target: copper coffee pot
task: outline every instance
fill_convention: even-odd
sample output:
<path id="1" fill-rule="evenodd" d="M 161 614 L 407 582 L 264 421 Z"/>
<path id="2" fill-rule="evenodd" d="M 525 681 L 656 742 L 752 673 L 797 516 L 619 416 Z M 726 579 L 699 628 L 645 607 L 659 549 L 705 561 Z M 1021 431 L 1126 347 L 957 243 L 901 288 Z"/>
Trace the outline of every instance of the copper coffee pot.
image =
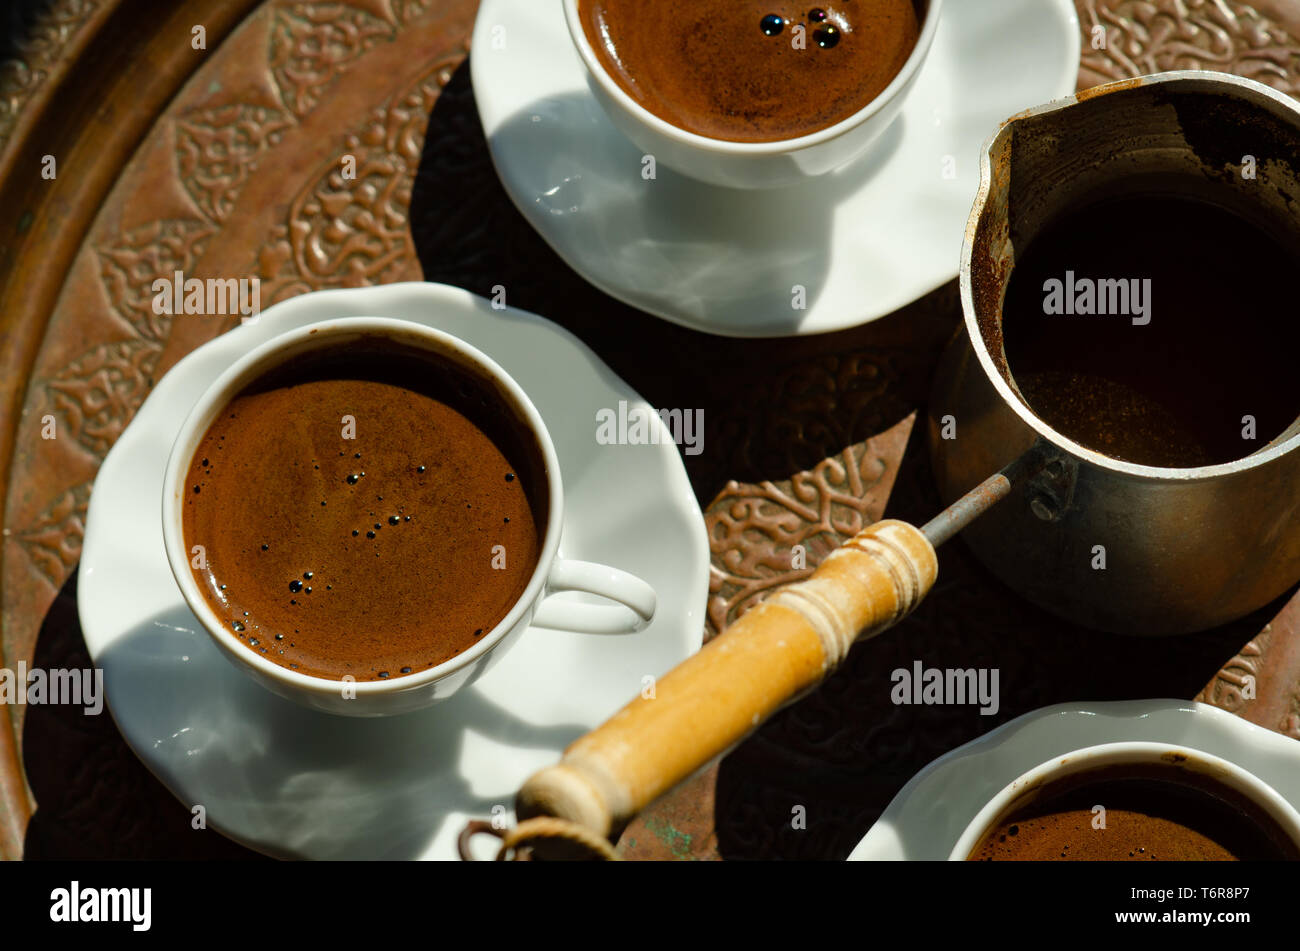
<path id="1" fill-rule="evenodd" d="M 1024 113 L 1009 121 L 989 140 L 981 162 L 981 185 L 966 231 L 959 276 L 966 331 L 944 359 L 930 409 L 931 453 L 940 488 L 951 507 L 921 528 L 890 519 L 871 526 L 830 554 L 809 578 L 778 590 L 657 682 L 653 699 L 640 696 L 565 751 L 562 761 L 533 775 L 517 794 L 519 827 L 506 835 L 505 849 L 529 846 L 540 858 L 612 853 L 609 843 L 642 808 L 746 737 L 777 710 L 819 685 L 842 662 L 854 642 L 883 632 L 910 612 L 932 588 L 938 571 L 935 547 L 962 530 L 980 558 L 1025 597 L 1086 626 L 1145 634 L 1180 633 L 1219 625 L 1265 605 L 1300 578 L 1300 420 L 1263 448 L 1234 462 L 1192 469 L 1162 469 L 1118 461 L 1066 439 L 1029 411 L 1007 370 L 1001 339 L 1001 304 L 1017 254 L 1049 220 L 1085 193 L 1111 188 L 1125 178 L 1164 176 L 1285 211 L 1300 206 L 1300 109 L 1293 100 L 1249 79 L 1190 70 L 1108 84 Z M 1094 571 L 1090 556 L 1094 545 L 1107 544 L 1135 571 Z M 1246 155 L 1258 156 L 1257 178 L 1242 177 L 1238 166 Z M 942 439 L 943 419 L 957 418 L 962 438 Z"/>

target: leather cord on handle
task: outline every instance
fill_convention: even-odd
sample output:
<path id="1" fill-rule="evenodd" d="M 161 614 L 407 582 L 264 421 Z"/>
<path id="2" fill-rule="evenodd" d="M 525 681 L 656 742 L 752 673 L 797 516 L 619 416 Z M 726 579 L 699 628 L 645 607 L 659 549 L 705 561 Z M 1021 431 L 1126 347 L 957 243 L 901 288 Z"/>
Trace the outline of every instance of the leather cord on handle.
<path id="1" fill-rule="evenodd" d="M 592 860 L 619 861 L 620 857 L 608 840 L 569 820 L 547 816 L 541 816 L 525 820 L 509 830 L 496 829 L 491 822 L 476 820 L 468 822 L 458 838 L 458 851 L 463 861 L 474 861 L 468 845 L 475 834 L 490 834 L 500 839 L 502 843 L 496 856 L 497 861 L 531 861 L 531 843 L 546 839 L 550 848 L 548 854 L 571 860 Z"/>

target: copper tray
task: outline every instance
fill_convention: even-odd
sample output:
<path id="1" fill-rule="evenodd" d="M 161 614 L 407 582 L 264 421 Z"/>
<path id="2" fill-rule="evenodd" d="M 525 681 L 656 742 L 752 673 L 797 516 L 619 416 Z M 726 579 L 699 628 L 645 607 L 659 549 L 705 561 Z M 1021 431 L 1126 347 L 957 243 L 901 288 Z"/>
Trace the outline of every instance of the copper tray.
<path id="1" fill-rule="evenodd" d="M 472 0 L 348 0 L 344 2 L 193 0 L 180 7 L 115 0 L 30 0 L 0 71 L 0 225 L 9 237 L 0 256 L 0 482 L 4 483 L 0 665 L 88 666 L 73 591 L 86 507 L 97 466 L 156 380 L 185 353 L 233 325 L 223 318 L 159 321 L 139 292 L 157 276 L 260 275 L 264 306 L 308 290 L 426 278 L 488 294 L 498 282 L 509 286 L 512 303 L 559 320 L 585 340 L 655 405 L 705 407 L 707 453 L 686 460 L 713 542 L 708 634 L 789 578 L 790 546 L 804 544 L 811 567 L 840 540 L 884 513 L 919 521 L 937 509 L 923 448 L 911 440 L 914 411 L 926 398 L 935 359 L 960 318 L 952 285 L 881 321 L 843 334 L 775 341 L 735 341 L 698 334 L 653 319 L 599 294 L 564 266 L 518 215 L 495 179 L 472 100 L 465 57 L 476 5 Z M 1061 700 L 1193 695 L 1300 739 L 1300 599 L 1284 599 L 1242 622 L 1176 642 L 1108 637 L 1072 629 L 1016 599 L 956 545 L 944 548 L 939 592 L 896 632 L 861 646 L 823 689 L 782 713 L 720 764 L 659 802 L 622 836 L 627 858 L 843 858 L 905 780 L 932 758 L 1025 711 Z M 109 718 L 15 704 L 0 728 L 0 853 L 3 857 L 253 857 L 214 833 L 191 831 L 189 816 L 128 751 Z M 1240 72 L 1294 94 L 1300 79 L 1300 0 L 1077 1 L 1085 37 L 1079 87 L 1148 71 L 1197 67 Z M 1000 666 L 1006 692 L 997 718 L 946 707 L 896 707 L 888 702 L 891 669 L 941 657 L 945 665 Z M 356 181 L 337 175 L 343 153 L 360 157 Z M 790 830 L 791 803 L 807 806 L 808 829 Z M 40 438 L 45 416 L 55 417 L 57 439 Z M 56 178 L 41 177 L 44 155 L 56 157 Z"/>

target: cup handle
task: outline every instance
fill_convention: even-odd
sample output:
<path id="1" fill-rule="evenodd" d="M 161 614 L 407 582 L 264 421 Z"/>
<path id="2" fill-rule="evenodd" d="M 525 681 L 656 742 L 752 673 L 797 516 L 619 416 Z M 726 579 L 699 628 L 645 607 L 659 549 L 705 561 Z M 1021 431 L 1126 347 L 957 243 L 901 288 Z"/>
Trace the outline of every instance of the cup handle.
<path id="1" fill-rule="evenodd" d="M 606 634 L 632 633 L 643 629 L 653 617 L 656 609 L 657 597 L 653 588 L 643 580 L 625 571 L 595 563 L 557 558 L 552 565 L 548 578 L 546 595 L 532 618 L 531 626 L 564 630 L 581 633 Z M 565 591 L 580 591 L 615 601 L 619 605 L 595 605 L 555 599 L 550 595 Z"/>

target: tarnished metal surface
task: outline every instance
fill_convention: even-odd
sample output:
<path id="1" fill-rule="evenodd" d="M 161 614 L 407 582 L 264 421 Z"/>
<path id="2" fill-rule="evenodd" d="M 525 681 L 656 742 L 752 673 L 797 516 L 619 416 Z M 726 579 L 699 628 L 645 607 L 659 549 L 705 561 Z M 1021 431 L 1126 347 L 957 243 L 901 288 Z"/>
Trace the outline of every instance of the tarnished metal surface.
<path id="1" fill-rule="evenodd" d="M 72 586 L 89 488 L 99 461 L 162 371 L 224 326 L 193 324 L 160 335 L 122 291 L 119 275 L 183 265 L 208 274 L 259 271 L 269 300 L 314 289 L 423 276 L 489 294 L 496 283 L 509 286 L 511 303 L 559 319 L 656 405 L 704 408 L 707 451 L 685 460 L 709 526 L 713 552 L 708 628 L 714 632 L 773 587 L 798 575 L 789 553 L 803 544 L 809 570 L 841 540 L 886 513 L 921 524 L 942 508 L 909 414 L 925 403 L 941 349 L 961 321 L 955 285 L 866 328 L 825 337 L 734 342 L 688 332 L 640 314 L 594 291 L 564 266 L 519 216 L 496 180 L 469 91 L 464 45 L 475 10 L 473 0 L 365 0 L 262 3 L 249 18 L 237 3 L 187 2 L 176 15 L 208 26 L 208 49 L 202 56 L 175 41 L 167 18 L 100 33 L 111 0 L 59 0 L 64 17 L 0 76 L 0 106 L 18 115 L 1 156 L 7 234 L 25 236 L 0 255 L 0 280 L 8 290 L 0 355 L 0 473 L 3 477 L 3 665 L 85 666 Z M 836 858 L 846 854 L 906 780 L 928 761 L 1022 712 L 1065 699 L 1195 695 L 1300 739 L 1300 602 L 1274 604 L 1239 623 L 1174 641 L 1103 636 L 1067 625 L 1009 592 L 976 563 L 960 541 L 943 547 L 938 588 L 899 628 L 853 650 L 842 669 L 819 691 L 782 712 L 728 757 L 667 796 L 626 829 L 619 846 L 627 859 Z M 36 810 L 25 840 L 30 857 L 252 857 L 212 831 L 194 832 L 189 810 L 171 797 L 126 748 L 109 718 L 13 708 L 0 745 L 0 778 L 11 792 L 0 818 L 0 855 L 19 855 L 29 806 L 15 751 L 17 736 Z M 1300 88 L 1300 2 L 1078 0 L 1084 35 L 1083 85 L 1158 68 L 1204 66 L 1245 72 L 1288 91 Z M 945 666 L 996 666 L 1002 670 L 1003 706 L 995 718 L 965 708 L 894 706 L 889 672 L 918 660 Z M 78 159 L 81 174 L 38 185 L 31 173 L 50 144 Z M 375 174 L 344 189 L 325 172 L 342 153 L 363 151 Z M 139 64 L 131 73 L 115 58 L 82 59 L 77 22 Z M 51 411 L 74 437 L 51 448 L 32 436 L 31 422 Z M 334 239 L 344 225 L 365 234 L 344 246 Z M 66 88 L 54 79 L 76 66 L 80 80 Z M 1093 23 L 1109 38 L 1105 50 L 1092 48 Z M 20 259 L 43 279 L 35 285 L 14 267 Z"/>
<path id="2" fill-rule="evenodd" d="M 1052 611 L 1088 626 L 1132 634 L 1186 633 L 1232 621 L 1268 603 L 1300 579 L 1300 426 L 1238 461 L 1198 468 L 1156 469 L 1114 459 L 1072 442 L 1051 429 L 1028 408 L 1005 365 L 1000 306 L 1014 258 L 1057 213 L 1141 178 L 1177 179 L 1187 189 L 1240 195 L 1261 207 L 1275 205 L 1280 220 L 1300 198 L 1300 126 L 1300 103 L 1246 80 L 1192 71 L 1117 84 L 1117 88 L 1078 102 L 1063 101 L 1032 110 L 1004 126 L 983 158 L 985 175 L 964 246 L 960 282 L 968 336 L 957 340 L 943 362 L 929 409 L 934 465 L 944 499 L 955 498 L 1036 439 L 1050 443 L 1078 470 L 1068 505 L 1028 485 L 967 532 L 967 540 L 993 572 L 1014 589 Z M 1271 159 L 1262 177 L 1224 175 L 1225 162 L 1238 162 L 1253 149 Z M 952 416 L 961 430 L 956 439 L 935 438 L 939 419 Z M 1196 124 L 1212 103 L 1216 111 L 1215 133 Z M 1152 358 L 1152 374 L 1166 370 Z"/>

